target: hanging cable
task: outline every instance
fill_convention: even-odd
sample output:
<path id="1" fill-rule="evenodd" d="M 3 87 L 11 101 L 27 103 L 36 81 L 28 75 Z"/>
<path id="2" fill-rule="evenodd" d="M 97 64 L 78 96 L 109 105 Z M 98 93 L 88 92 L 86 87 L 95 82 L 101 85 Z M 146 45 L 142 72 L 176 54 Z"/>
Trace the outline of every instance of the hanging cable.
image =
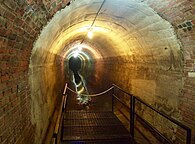
<path id="1" fill-rule="evenodd" d="M 90 29 L 90 31 L 93 26 L 102 8 L 106 0 L 103 0 L 103 1 L 97 12 L 93 21 L 89 29 Z M 86 33 L 83 39 L 80 44 L 82 44 L 86 38 L 87 34 Z"/>
<path id="2" fill-rule="evenodd" d="M 67 89 L 76 94 L 82 96 L 95 97 L 100 96 L 110 91 L 115 87 L 113 86 L 108 89 L 104 91 L 97 94 L 93 94 L 89 95 L 85 94 L 80 94 L 68 87 L 67 88 Z"/>
<path id="3" fill-rule="evenodd" d="M 90 30 L 92 28 L 96 20 L 96 19 L 100 12 L 106 0 L 103 0 L 103 1 L 99 9 L 98 8 L 98 12 L 97 12 L 95 17 L 90 27 Z"/>

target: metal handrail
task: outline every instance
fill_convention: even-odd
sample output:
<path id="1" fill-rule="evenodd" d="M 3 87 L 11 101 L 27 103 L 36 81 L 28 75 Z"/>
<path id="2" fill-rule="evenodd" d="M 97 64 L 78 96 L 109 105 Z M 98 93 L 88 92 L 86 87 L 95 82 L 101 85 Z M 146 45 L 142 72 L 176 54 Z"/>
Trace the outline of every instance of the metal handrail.
<path id="1" fill-rule="evenodd" d="M 63 95 L 65 95 L 67 90 L 67 84 L 66 82 L 64 90 Z"/>
<path id="2" fill-rule="evenodd" d="M 190 128 L 178 121 L 164 113 L 163 113 L 152 106 L 148 104 L 139 98 L 137 97 L 134 98 L 137 100 L 148 107 L 162 116 L 168 119 L 172 122 L 176 124 L 182 128 L 186 130 L 190 129 Z"/>
<path id="3" fill-rule="evenodd" d="M 161 139 L 162 143 L 171 144 L 172 144 L 172 142 L 164 136 L 155 128 L 148 122 L 140 116 L 139 115 L 135 113 L 136 117 L 137 118 L 141 120 L 141 122 L 142 122 L 148 126 L 150 130 L 151 128 L 153 132 L 154 131 L 157 135 L 161 137 L 160 141 Z M 157 138 L 158 140 L 158 137 Z M 162 141 L 162 140 L 163 140 L 164 141 Z"/>
<path id="4" fill-rule="evenodd" d="M 54 129 L 52 141 L 52 144 L 59 144 L 60 142 L 61 137 L 60 132 L 62 131 L 60 131 L 63 124 L 63 113 L 66 108 L 67 98 L 66 92 L 67 88 L 67 84 L 66 82 L 65 86 L 62 99 L 59 112 L 56 124 Z"/>
<path id="5" fill-rule="evenodd" d="M 129 95 L 131 100 L 129 101 L 131 102 L 130 107 L 130 132 L 133 138 L 134 136 L 134 119 L 135 115 L 136 115 L 140 116 L 135 112 L 135 102 L 136 100 L 148 107 L 157 113 L 174 123 L 182 128 L 187 131 L 186 142 L 186 144 L 191 144 L 191 129 L 185 125 L 169 116 L 166 114 L 161 112 L 152 106 L 148 104 L 139 98 L 125 91 L 121 88 L 118 86 L 114 84 L 113 83 L 114 88 L 116 88 L 126 94 Z M 114 90 L 112 96 L 118 100 L 120 99 L 114 94 Z M 127 107 L 128 107 L 124 102 L 120 101 L 119 102 L 121 103 Z M 164 139 L 163 135 L 162 138 Z M 152 126 L 150 125 L 149 125 L 150 127 Z"/>
<path id="6" fill-rule="evenodd" d="M 128 109 L 130 108 L 121 100 L 114 94 L 113 93 L 113 97 L 116 99 Z"/>
<path id="7" fill-rule="evenodd" d="M 171 117 L 166 114 L 159 111 L 159 110 L 152 106 L 148 104 L 139 98 L 135 96 L 130 93 L 125 91 L 117 85 L 113 84 L 111 88 L 108 90 L 111 91 L 112 89 L 112 111 L 114 111 L 114 99 L 116 99 L 121 103 L 127 108 L 130 109 L 130 133 L 133 138 L 134 138 L 134 129 L 135 123 L 134 125 L 135 116 L 139 118 L 141 120 L 148 126 L 152 129 L 164 140 L 169 143 L 171 143 L 158 131 L 150 124 L 148 123 L 135 112 L 135 102 L 137 101 L 143 104 L 152 110 L 169 120 L 182 128 L 187 131 L 186 144 L 190 144 L 191 142 L 191 129 L 180 122 Z M 59 117 L 60 117 L 58 121 L 59 122 L 62 124 L 63 124 L 63 112 L 66 111 L 67 97 L 66 92 L 68 88 L 67 84 L 66 83 L 63 94 L 64 96 L 61 106 L 61 113 Z M 115 95 L 115 91 L 113 90 L 116 88 L 122 92 L 130 96 L 130 107 L 119 98 Z M 55 129 L 53 137 L 55 140 L 55 144 L 57 144 L 57 140 L 59 133 L 60 125 L 59 123 L 59 126 L 56 126 Z"/>

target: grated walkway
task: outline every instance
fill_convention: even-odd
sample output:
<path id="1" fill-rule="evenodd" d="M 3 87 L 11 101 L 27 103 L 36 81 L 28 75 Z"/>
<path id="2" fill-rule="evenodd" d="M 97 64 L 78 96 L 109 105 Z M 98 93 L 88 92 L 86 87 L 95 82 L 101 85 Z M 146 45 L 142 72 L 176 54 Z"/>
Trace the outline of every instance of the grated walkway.
<path id="1" fill-rule="evenodd" d="M 63 134 L 62 138 L 63 140 L 62 144 L 70 143 L 73 144 L 86 144 L 94 144 L 99 143 L 104 144 L 128 144 L 133 143 L 129 133 L 126 129 L 118 119 L 112 112 L 101 112 L 81 111 L 68 111 L 67 113 L 66 111 L 63 127 Z"/>

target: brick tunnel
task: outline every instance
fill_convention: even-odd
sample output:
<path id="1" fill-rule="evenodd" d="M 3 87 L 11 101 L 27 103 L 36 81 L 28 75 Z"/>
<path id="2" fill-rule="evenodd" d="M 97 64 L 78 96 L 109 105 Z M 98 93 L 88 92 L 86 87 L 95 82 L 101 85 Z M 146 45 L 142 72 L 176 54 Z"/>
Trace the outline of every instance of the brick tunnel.
<path id="1" fill-rule="evenodd" d="M 44 139 L 49 125 L 56 107 L 60 102 L 64 88 L 65 82 L 73 86 L 72 77 L 72 72 L 69 68 L 69 60 L 73 57 L 78 57 L 81 61 L 81 68 L 80 72 L 84 78 L 89 93 L 96 93 L 106 89 L 114 83 L 129 92 L 166 114 L 179 121 L 192 129 L 192 143 L 195 144 L 195 140 L 194 136 L 195 132 L 195 0 L 98 0 L 0 0 L 0 92 L 0 144 L 39 144 L 44 143 Z M 179 128 L 169 124 L 160 118 L 145 114 L 143 106 L 141 109 L 143 116 L 155 125 L 167 125 L 171 130 L 167 130 L 161 127 L 164 133 L 176 143 L 178 139 Z M 89 30 L 93 32 L 93 37 L 89 38 L 88 35 Z M 124 101 L 128 102 L 129 98 L 124 98 Z"/>

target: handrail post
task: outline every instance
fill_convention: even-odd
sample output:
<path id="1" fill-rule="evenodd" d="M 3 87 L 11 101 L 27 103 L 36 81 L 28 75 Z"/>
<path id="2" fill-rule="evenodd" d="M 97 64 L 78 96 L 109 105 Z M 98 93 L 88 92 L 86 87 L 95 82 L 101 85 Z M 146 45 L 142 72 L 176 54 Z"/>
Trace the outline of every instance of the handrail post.
<path id="1" fill-rule="evenodd" d="M 134 137 L 134 124 L 135 110 L 135 97 L 132 95 L 131 94 L 130 103 L 131 103 L 130 108 L 130 133 L 132 137 L 133 139 Z"/>
<path id="2" fill-rule="evenodd" d="M 55 139 L 55 144 L 57 144 L 58 140 L 57 142 L 57 135 Z"/>
<path id="3" fill-rule="evenodd" d="M 64 114 L 66 113 L 66 109 L 67 105 L 66 107 L 67 101 L 67 96 L 68 98 L 67 91 L 68 84 L 66 82 L 65 87 L 63 93 L 64 96 L 65 94 L 65 100 L 62 107 L 62 120 L 61 133 L 61 142 L 63 139 L 63 133 L 64 119 Z M 56 144 L 57 144 L 57 143 L 56 142 Z"/>
<path id="4" fill-rule="evenodd" d="M 192 138 L 192 130 L 190 128 L 178 121 L 164 113 L 163 113 L 154 107 L 148 104 L 139 98 L 134 96 L 130 93 L 125 91 L 121 88 L 118 86 L 114 84 L 113 83 L 113 87 L 130 96 L 130 110 L 129 108 L 130 114 L 130 133 L 132 136 L 133 139 L 134 137 L 134 130 L 135 114 L 139 119 L 139 114 L 138 116 L 135 112 L 135 101 L 139 101 L 139 102 L 152 110 L 162 116 L 170 121 L 175 124 L 179 126 L 187 132 L 186 139 L 186 144 L 191 144 Z M 167 139 L 163 137 L 161 133 L 157 130 L 157 134 L 161 134 L 159 135 L 165 140 Z M 120 103 L 125 104 L 119 100 L 119 98 L 118 97 L 117 99 L 114 94 L 114 99 L 115 97 Z M 147 124 L 148 126 L 153 128 L 154 130 L 155 128 Z"/>
<path id="5" fill-rule="evenodd" d="M 63 108 L 63 113 L 66 113 L 66 109 L 67 105 L 66 107 L 67 103 L 68 95 L 66 93 L 65 97 L 65 100 Z"/>
<path id="6" fill-rule="evenodd" d="M 113 86 L 112 91 L 112 111 L 114 114 L 114 85 L 111 86 Z"/>
<path id="7" fill-rule="evenodd" d="M 61 134 L 60 141 L 64 140 L 63 139 L 63 132 L 64 120 L 64 113 L 63 111 L 62 118 L 62 123 L 61 127 L 60 131 L 61 129 Z"/>
<path id="8" fill-rule="evenodd" d="M 187 139 L 186 144 L 191 144 L 191 129 L 187 129 Z"/>

